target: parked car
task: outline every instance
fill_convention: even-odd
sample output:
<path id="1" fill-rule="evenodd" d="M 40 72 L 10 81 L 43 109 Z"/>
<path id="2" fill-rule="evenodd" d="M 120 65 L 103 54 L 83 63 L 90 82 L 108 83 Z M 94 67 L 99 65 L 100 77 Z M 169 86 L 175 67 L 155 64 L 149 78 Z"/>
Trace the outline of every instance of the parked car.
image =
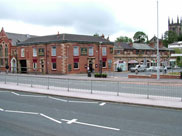
<path id="1" fill-rule="evenodd" d="M 157 66 L 151 66 L 145 70 L 152 72 L 157 72 Z M 163 71 L 163 67 L 160 66 L 159 69 L 161 73 Z"/>
<path id="2" fill-rule="evenodd" d="M 130 68 L 131 73 L 132 72 L 137 72 L 135 71 L 139 72 L 143 72 L 146 71 L 146 65 L 137 65 L 134 67 Z"/>

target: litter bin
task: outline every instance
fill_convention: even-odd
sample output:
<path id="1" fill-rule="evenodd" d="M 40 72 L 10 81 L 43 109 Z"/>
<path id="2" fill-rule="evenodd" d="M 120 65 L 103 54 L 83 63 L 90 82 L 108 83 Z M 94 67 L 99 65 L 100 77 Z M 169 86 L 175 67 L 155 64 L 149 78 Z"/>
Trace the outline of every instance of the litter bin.
<path id="1" fill-rule="evenodd" d="M 88 77 L 91 77 L 91 73 L 92 72 L 88 71 Z"/>
<path id="2" fill-rule="evenodd" d="M 180 73 L 180 79 L 182 79 L 182 70 Z"/>

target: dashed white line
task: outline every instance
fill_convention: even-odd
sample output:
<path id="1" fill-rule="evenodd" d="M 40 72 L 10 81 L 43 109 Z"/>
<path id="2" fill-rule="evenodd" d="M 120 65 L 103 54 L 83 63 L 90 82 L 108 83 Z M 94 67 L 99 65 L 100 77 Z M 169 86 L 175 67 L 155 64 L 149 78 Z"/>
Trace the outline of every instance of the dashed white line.
<path id="1" fill-rule="evenodd" d="M 98 105 L 103 106 L 107 103 L 104 102 Z"/>
<path id="2" fill-rule="evenodd" d="M 111 130 L 120 131 L 120 129 L 111 127 L 104 126 L 92 124 L 81 122 L 79 122 L 75 119 L 71 120 L 61 119 L 62 121 L 66 121 L 68 125 L 68 122 L 79 124 L 89 126 L 100 128 L 107 129 Z"/>
<path id="3" fill-rule="evenodd" d="M 49 96 L 48 98 L 60 101 L 64 102 L 68 102 L 68 100 L 61 99 L 53 97 L 51 97 Z"/>
<path id="4" fill-rule="evenodd" d="M 40 113 L 40 115 L 48 119 L 57 123 L 61 124 L 62 122 L 55 119 L 44 114 Z"/>
<path id="5" fill-rule="evenodd" d="M 20 96 L 20 94 L 13 92 L 10 93 L 17 95 L 18 96 Z"/>
<path id="6" fill-rule="evenodd" d="M 0 111 L 4 111 L 4 109 L 0 108 Z"/>
<path id="7" fill-rule="evenodd" d="M 42 98 L 46 98 L 47 96 L 34 95 L 21 95 L 19 96 L 31 97 L 37 97 Z"/>
<path id="8" fill-rule="evenodd" d="M 27 114 L 38 115 L 40 113 L 31 112 L 19 111 L 8 110 L 4 110 L 5 112 L 18 113 Z"/>
<path id="9" fill-rule="evenodd" d="M 83 101 L 69 101 L 67 102 L 74 103 L 88 103 L 93 104 L 91 103 L 96 104 L 99 102 L 95 102 Z"/>
<path id="10" fill-rule="evenodd" d="M 77 120 L 78 119 L 73 119 L 69 121 L 68 120 L 67 124 L 71 124 L 76 122 Z"/>

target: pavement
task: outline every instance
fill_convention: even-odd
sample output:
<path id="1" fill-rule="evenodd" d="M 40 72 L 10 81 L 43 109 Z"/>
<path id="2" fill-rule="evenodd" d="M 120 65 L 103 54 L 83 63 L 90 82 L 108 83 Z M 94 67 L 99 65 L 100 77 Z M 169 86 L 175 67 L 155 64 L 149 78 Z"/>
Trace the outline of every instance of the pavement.
<path id="1" fill-rule="evenodd" d="M 14 83 L 10 83 L 6 84 L 2 82 L 0 82 L 0 89 L 4 89 L 6 90 L 27 92 L 34 93 L 49 95 L 60 96 L 75 98 L 87 99 L 92 100 L 108 102 L 122 103 L 138 105 L 152 106 L 157 107 L 171 108 L 178 109 L 182 110 L 182 100 L 181 98 L 173 99 L 167 99 L 169 98 L 164 99 L 160 99 L 160 97 L 151 97 L 148 99 L 145 97 L 140 97 L 136 95 L 130 96 L 125 95 L 121 95 L 117 96 L 118 95 L 102 94 L 90 93 L 86 91 L 80 92 L 71 90 L 71 88 L 68 92 L 68 90 L 63 88 L 59 88 L 55 89 L 56 88 L 51 88 L 47 89 L 47 87 L 33 86 L 34 87 L 23 85 L 18 85 Z M 156 79 L 129 79 L 125 77 L 111 77 L 104 79 L 97 79 L 93 77 L 89 78 L 83 75 L 80 76 L 76 75 L 61 76 L 57 75 L 48 75 L 50 77 L 65 78 L 77 79 L 94 80 L 101 80 L 128 81 L 133 81 L 141 83 L 144 82 L 151 82 L 155 81 L 156 82 Z M 182 80 L 176 79 L 161 79 L 157 81 L 158 82 L 166 82 L 182 84 Z M 45 77 L 48 76 L 46 75 L 41 75 Z"/>

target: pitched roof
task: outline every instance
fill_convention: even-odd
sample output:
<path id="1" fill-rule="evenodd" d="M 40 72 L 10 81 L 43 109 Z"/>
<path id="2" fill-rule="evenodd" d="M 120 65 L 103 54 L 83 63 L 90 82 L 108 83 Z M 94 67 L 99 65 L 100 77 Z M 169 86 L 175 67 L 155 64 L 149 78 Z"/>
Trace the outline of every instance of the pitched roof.
<path id="1" fill-rule="evenodd" d="M 117 49 L 135 49 L 127 43 L 119 42 L 115 42 L 114 44 L 114 48 Z"/>
<path id="2" fill-rule="evenodd" d="M 133 43 L 133 47 L 136 49 L 141 50 L 155 50 L 147 44 L 137 43 Z"/>
<path id="3" fill-rule="evenodd" d="M 29 38 L 34 37 L 36 36 L 26 34 L 22 34 L 12 33 L 6 32 L 6 34 L 9 40 L 10 38 L 12 41 L 12 45 L 15 46 L 17 45 L 17 43 L 27 40 Z"/>
<path id="4" fill-rule="evenodd" d="M 56 35 L 43 36 L 33 37 L 28 39 L 24 41 L 19 43 L 18 45 L 28 45 L 35 44 L 44 43 L 59 42 L 87 42 L 96 43 L 100 42 L 107 43 L 111 43 L 110 41 L 101 37 L 93 36 L 84 35 L 68 34 L 58 34 Z"/>

